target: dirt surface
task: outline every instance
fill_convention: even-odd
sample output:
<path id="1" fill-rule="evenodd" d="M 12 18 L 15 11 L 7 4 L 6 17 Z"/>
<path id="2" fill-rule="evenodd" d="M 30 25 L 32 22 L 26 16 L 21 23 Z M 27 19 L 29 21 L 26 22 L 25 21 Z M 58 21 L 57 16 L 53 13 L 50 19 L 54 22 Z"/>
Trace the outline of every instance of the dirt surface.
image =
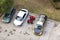
<path id="1" fill-rule="evenodd" d="M 56 10 L 53 6 L 50 0 L 14 0 L 14 7 L 19 10 L 22 8 L 26 8 L 27 9 L 31 12 L 37 14 L 41 14 L 42 13 L 47 15 L 50 19 L 54 19 L 55 20 L 60 21 L 60 10 Z"/>
<path id="2" fill-rule="evenodd" d="M 49 39 L 50 40 L 60 40 L 60 24 L 54 29 L 53 30 Z"/>
<path id="3" fill-rule="evenodd" d="M 30 13 L 30 15 L 34 15 L 36 17 L 36 20 L 34 21 L 34 24 L 27 24 L 27 20 L 29 19 L 27 18 L 26 21 L 24 22 L 23 26 L 20 27 L 20 26 L 16 27 L 15 25 L 13 25 L 13 22 L 15 18 L 15 16 L 13 17 L 12 22 L 8 24 L 3 23 L 1 20 L 3 20 L 0 18 L 0 40 L 49 40 L 51 37 L 54 38 L 54 36 L 53 36 L 53 31 L 54 29 L 59 26 L 60 22 L 56 22 L 56 21 L 48 19 L 44 27 L 44 31 L 42 36 L 37 36 L 33 34 L 33 31 L 34 31 L 33 29 L 34 29 L 35 26 L 39 18 L 39 15 L 36 14 L 32 14 Z M 18 14 L 16 13 L 15 15 Z M 58 28 L 57 28 L 58 29 Z M 59 33 L 59 32 L 58 32 Z M 57 36 L 58 36 L 58 35 Z M 59 37 L 60 38 L 60 37 Z M 59 40 L 60 40 L 60 39 Z"/>

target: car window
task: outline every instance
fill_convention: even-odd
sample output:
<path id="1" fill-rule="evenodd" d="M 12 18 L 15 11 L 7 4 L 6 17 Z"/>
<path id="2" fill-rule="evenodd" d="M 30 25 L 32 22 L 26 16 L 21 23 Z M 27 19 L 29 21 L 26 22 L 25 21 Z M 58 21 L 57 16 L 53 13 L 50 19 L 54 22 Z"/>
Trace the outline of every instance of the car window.
<path id="1" fill-rule="evenodd" d="M 11 14 L 14 14 L 15 13 L 15 9 L 13 7 L 11 10 Z"/>
<path id="2" fill-rule="evenodd" d="M 21 19 L 23 18 L 18 16 L 15 18 L 19 21 L 23 20 Z"/>
<path id="3" fill-rule="evenodd" d="M 9 16 L 7 15 L 9 14 L 5 14 L 5 17 Z"/>
<path id="4" fill-rule="evenodd" d="M 8 18 L 12 16 L 10 15 L 9 13 Z"/>
<path id="5" fill-rule="evenodd" d="M 13 8 L 11 11 L 11 14 L 13 14 Z"/>
<path id="6" fill-rule="evenodd" d="M 23 20 L 24 18 L 26 14 L 26 12 L 23 16 Z"/>
<path id="7" fill-rule="evenodd" d="M 10 12 L 11 16 L 13 13 L 13 9 L 11 9 Z"/>
<path id="8" fill-rule="evenodd" d="M 21 10 L 21 11 L 26 12 L 25 10 Z"/>
<path id="9" fill-rule="evenodd" d="M 39 31 L 42 27 L 43 26 L 37 25 L 37 29 L 39 29 Z"/>
<path id="10" fill-rule="evenodd" d="M 7 12 L 12 15 L 14 13 L 12 13 L 14 9 L 15 8 L 12 8 Z"/>
<path id="11" fill-rule="evenodd" d="M 26 12 L 23 17 L 24 18 L 26 14 Z"/>
<path id="12" fill-rule="evenodd" d="M 5 14 L 6 19 L 8 17 L 10 17 L 10 14 Z"/>
<path id="13" fill-rule="evenodd" d="M 43 22 L 44 20 L 44 18 L 41 18 L 40 21 Z"/>
<path id="14" fill-rule="evenodd" d="M 26 14 L 24 14 L 23 17 L 16 16 L 18 17 L 15 18 L 19 21 L 22 21 L 24 18 Z"/>

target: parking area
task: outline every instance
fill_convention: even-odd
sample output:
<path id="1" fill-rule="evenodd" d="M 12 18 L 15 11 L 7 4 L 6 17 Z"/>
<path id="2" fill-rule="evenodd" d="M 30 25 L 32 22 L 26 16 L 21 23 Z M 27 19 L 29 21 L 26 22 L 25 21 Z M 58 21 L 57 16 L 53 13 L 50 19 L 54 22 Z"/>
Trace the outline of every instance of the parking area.
<path id="1" fill-rule="evenodd" d="M 48 19 L 44 26 L 44 32 L 42 36 L 37 36 L 33 34 L 33 31 L 35 30 L 33 30 L 35 26 L 37 21 L 38 21 L 39 17 L 39 15 L 30 13 L 28 14 L 31 15 L 35 16 L 35 18 L 36 18 L 34 22 L 33 23 L 35 24 L 27 24 L 27 20 L 29 19 L 29 15 L 28 17 L 25 21 L 23 25 L 24 26 L 19 27 L 21 26 L 16 27 L 13 23 L 14 20 L 16 16 L 17 12 L 16 12 L 11 22 L 12 23 L 6 24 L 1 21 L 3 19 L 0 19 L 0 40 L 48 40 L 50 36 L 52 31 L 59 23 L 55 21 Z"/>

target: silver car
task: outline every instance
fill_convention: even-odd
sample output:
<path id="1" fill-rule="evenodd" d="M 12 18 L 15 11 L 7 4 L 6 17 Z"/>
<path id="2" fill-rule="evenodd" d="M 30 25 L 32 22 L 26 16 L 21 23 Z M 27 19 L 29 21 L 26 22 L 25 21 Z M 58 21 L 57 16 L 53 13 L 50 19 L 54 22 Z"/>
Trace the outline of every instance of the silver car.
<path id="1" fill-rule="evenodd" d="M 39 36 L 43 34 L 44 26 L 45 23 L 47 19 L 47 16 L 45 14 L 41 14 L 39 20 L 36 25 L 34 29 L 34 33 L 35 35 L 39 35 Z"/>
<path id="2" fill-rule="evenodd" d="M 18 26 L 22 26 L 23 23 L 26 18 L 27 18 L 28 14 L 29 14 L 27 9 L 21 9 L 18 13 L 14 21 L 14 25 Z"/>

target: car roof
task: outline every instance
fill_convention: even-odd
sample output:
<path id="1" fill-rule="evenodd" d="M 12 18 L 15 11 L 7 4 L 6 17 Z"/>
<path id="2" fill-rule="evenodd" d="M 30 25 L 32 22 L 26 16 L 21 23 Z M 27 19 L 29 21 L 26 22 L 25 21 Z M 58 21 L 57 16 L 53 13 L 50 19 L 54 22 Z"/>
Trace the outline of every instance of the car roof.
<path id="1" fill-rule="evenodd" d="M 40 15 L 40 19 L 41 18 L 45 17 L 45 15 Z"/>
<path id="2" fill-rule="evenodd" d="M 43 24 L 43 22 L 38 21 L 37 24 L 42 26 Z"/>
<path id="3" fill-rule="evenodd" d="M 40 15 L 39 21 L 43 21 L 45 16 L 46 15 Z"/>
<path id="4" fill-rule="evenodd" d="M 23 17 L 23 16 L 25 13 L 26 12 L 20 11 L 19 12 L 17 16 Z"/>

